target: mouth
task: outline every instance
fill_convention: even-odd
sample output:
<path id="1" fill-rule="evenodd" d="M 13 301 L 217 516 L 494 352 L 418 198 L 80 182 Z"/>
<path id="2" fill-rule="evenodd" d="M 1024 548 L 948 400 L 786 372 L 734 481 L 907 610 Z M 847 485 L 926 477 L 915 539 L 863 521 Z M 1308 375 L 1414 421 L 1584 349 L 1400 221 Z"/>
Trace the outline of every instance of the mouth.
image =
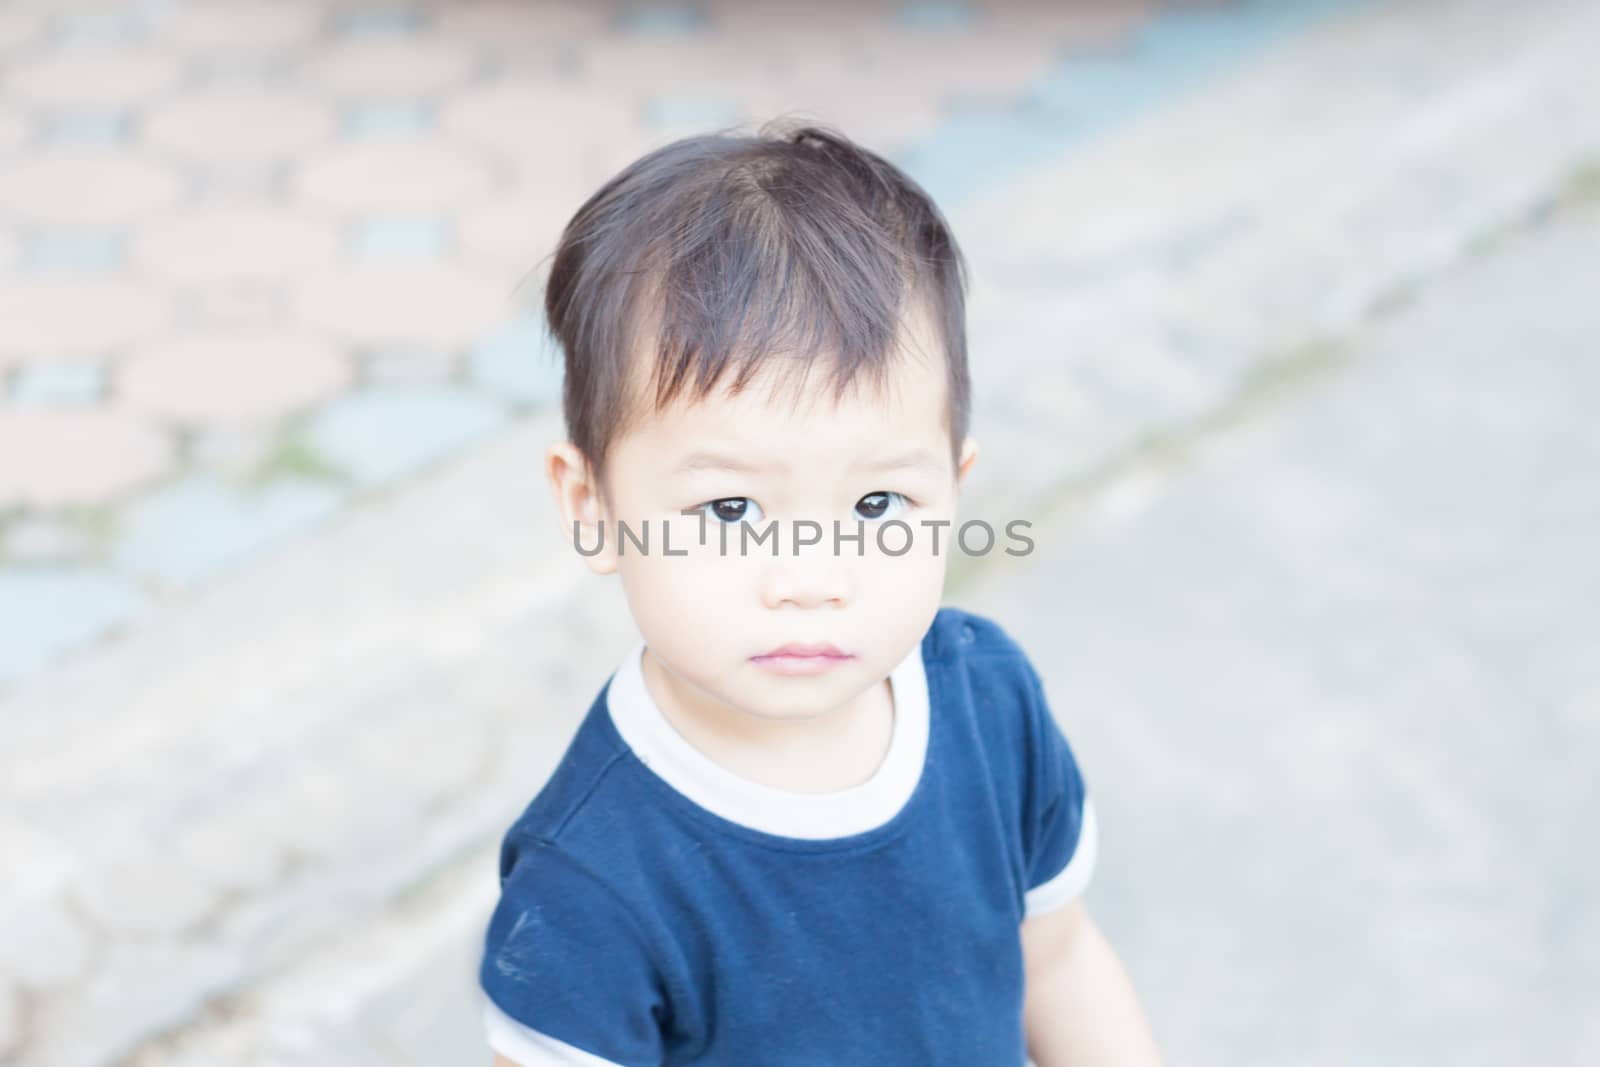
<path id="1" fill-rule="evenodd" d="M 842 651 L 830 643 L 790 643 L 754 657 L 755 659 L 776 658 L 828 658 L 839 659 L 850 658 L 850 654 Z"/>
<path id="2" fill-rule="evenodd" d="M 790 643 L 762 654 L 751 657 L 752 662 L 761 667 L 783 674 L 807 674 L 825 671 L 852 660 L 855 656 L 827 643 Z"/>

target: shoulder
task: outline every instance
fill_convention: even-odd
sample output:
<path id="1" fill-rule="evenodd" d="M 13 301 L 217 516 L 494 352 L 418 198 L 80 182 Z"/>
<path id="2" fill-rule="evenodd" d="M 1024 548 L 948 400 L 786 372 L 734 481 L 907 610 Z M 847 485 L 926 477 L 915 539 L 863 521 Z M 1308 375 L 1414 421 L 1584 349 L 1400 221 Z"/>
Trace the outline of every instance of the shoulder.
<path id="1" fill-rule="evenodd" d="M 946 661 L 973 661 L 1011 658 L 1026 664 L 1027 658 L 1021 646 L 1013 636 L 994 619 L 969 610 L 947 605 L 940 607 L 930 628 L 928 653 L 931 657 Z"/>
<path id="2" fill-rule="evenodd" d="M 542 785 L 504 833 L 501 856 L 501 874 L 503 879 L 515 861 L 518 851 L 533 841 L 572 843 L 574 825 L 581 824 L 584 813 L 595 806 L 613 802 L 610 794 L 616 790 L 619 767 L 628 751 L 607 718 L 603 692 L 591 707 Z"/>
<path id="3" fill-rule="evenodd" d="M 1038 675 L 1019 641 L 997 621 L 980 613 L 945 605 L 937 613 L 924 644 L 924 659 L 929 665 L 938 664 L 946 676 L 964 679 L 970 688 L 1017 698 L 1032 697 L 1040 685 Z"/>
<path id="4" fill-rule="evenodd" d="M 1037 743 L 1041 710 L 1046 703 L 1041 680 L 1018 640 L 1000 623 L 981 614 L 956 607 L 941 607 L 929 632 L 923 655 L 931 673 L 939 676 L 930 691 L 936 691 L 942 714 L 968 720 L 996 758 L 992 772 L 1010 776 L 1019 773 L 1027 750 Z"/>
<path id="5" fill-rule="evenodd" d="M 965 721 L 975 738 L 980 739 L 990 775 L 1026 790 L 1040 784 L 1050 788 L 1052 775 L 1074 760 L 1042 677 L 1014 635 L 992 618 L 959 608 L 941 607 L 930 633 L 929 667 L 939 674 L 937 699 L 943 715 Z"/>

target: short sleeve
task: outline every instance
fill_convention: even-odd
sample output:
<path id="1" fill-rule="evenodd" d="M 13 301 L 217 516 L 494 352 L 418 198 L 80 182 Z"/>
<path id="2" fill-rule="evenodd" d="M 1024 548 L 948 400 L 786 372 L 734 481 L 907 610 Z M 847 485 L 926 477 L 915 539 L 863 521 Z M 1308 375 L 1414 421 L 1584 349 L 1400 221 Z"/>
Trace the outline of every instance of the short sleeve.
<path id="1" fill-rule="evenodd" d="M 658 1067 L 663 1058 L 669 998 L 638 921 L 608 886 L 560 848 L 546 842 L 529 841 L 506 846 L 502 863 L 501 896 L 488 924 L 480 970 L 487 1041 L 493 1050 L 523 1067 L 576 1064 L 605 1067 Z"/>
<path id="2" fill-rule="evenodd" d="M 1073 752 L 1049 706 L 1037 671 L 1023 658 L 1027 676 L 1027 730 L 1029 742 L 1025 765 L 1022 831 L 1026 872 L 1025 915 L 1030 916 L 1062 907 L 1084 892 L 1094 871 L 1097 855 L 1097 824 L 1093 805 Z"/>

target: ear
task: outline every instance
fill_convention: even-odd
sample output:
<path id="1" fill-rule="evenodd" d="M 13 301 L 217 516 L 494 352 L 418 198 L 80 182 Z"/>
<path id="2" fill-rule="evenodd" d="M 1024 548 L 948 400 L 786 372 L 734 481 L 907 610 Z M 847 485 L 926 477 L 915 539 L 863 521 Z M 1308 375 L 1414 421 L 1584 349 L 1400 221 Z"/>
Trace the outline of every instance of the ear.
<path id="1" fill-rule="evenodd" d="M 569 441 L 550 445 L 545 458 L 545 471 L 555 497 L 564 539 L 578 551 L 591 571 L 601 575 L 613 573 L 617 568 L 616 545 L 606 534 L 608 514 L 591 466 L 581 451 Z"/>
<path id="2" fill-rule="evenodd" d="M 969 435 L 963 442 L 957 473 L 957 487 L 959 492 L 978 455 L 978 443 Z"/>

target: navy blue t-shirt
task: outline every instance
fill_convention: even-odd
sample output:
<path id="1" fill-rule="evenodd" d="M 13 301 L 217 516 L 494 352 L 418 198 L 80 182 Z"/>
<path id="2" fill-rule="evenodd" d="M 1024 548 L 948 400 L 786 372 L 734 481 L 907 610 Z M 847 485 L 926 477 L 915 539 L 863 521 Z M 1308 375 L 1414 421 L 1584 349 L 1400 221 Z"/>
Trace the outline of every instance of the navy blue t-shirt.
<path id="1" fill-rule="evenodd" d="M 1022 918 L 1064 905 L 1083 891 L 1094 868 L 1098 831 L 1084 781 L 1027 656 L 996 623 L 973 613 L 943 606 L 922 640 L 889 675 L 895 719 L 886 756 L 869 781 L 836 793 L 799 795 L 738 777 L 693 748 L 659 711 L 642 682 L 640 641 L 602 688 L 551 778 L 503 837 L 500 899 L 488 926 L 480 972 L 489 1045 L 523 1067 L 573 1063 L 630 1067 L 890 1067 L 897 1064 L 1020 1067 L 1024 1064 Z"/>

